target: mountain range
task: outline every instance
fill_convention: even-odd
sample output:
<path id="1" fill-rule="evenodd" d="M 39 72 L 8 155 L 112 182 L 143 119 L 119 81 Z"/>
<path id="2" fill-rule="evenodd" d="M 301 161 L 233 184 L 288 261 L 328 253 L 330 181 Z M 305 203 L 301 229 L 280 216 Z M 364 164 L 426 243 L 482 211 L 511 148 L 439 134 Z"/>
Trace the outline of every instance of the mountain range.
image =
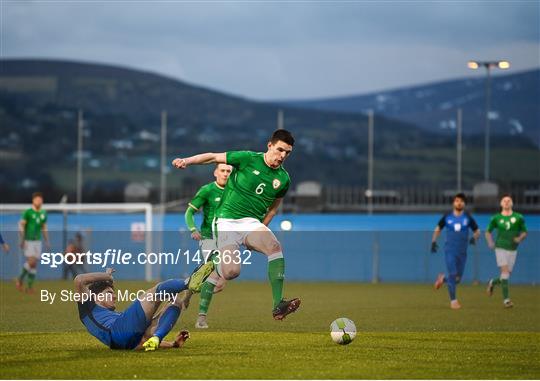
<path id="1" fill-rule="evenodd" d="M 382 116 L 412 124 L 428 131 L 438 133 L 455 134 L 456 124 L 456 110 L 461 107 L 463 118 L 463 133 L 471 135 L 485 133 L 486 101 L 486 77 L 481 69 L 482 74 L 475 78 L 459 79 L 367 94 L 331 98 L 281 102 L 285 105 L 322 111 L 354 113 L 364 113 L 369 109 Z M 540 148 L 540 68 L 519 73 L 493 76 L 491 82 L 490 130 L 493 134 L 505 136 L 523 135 L 529 138 Z"/>
<path id="2" fill-rule="evenodd" d="M 365 115 L 343 109 L 329 110 L 312 102 L 258 102 L 205 88 L 154 73 L 108 65 L 56 60 L 0 60 L 0 185 L 4 202 L 27 201 L 30 190 L 41 189 L 53 199 L 74 194 L 78 111 L 82 110 L 84 123 L 84 201 L 122 201 L 125 185 L 134 182 L 144 183 L 154 190 L 159 182 L 160 128 L 162 110 L 167 111 L 167 159 L 208 151 L 222 151 L 239 149 L 264 150 L 269 136 L 276 127 L 278 110 L 283 112 L 284 127 L 292 131 L 296 137 L 295 150 L 285 165 L 295 183 L 306 180 L 314 180 L 329 185 L 361 185 L 367 182 L 367 119 Z M 380 189 L 402 186 L 452 187 L 455 182 L 455 135 L 426 125 L 384 111 L 393 108 L 376 108 L 375 127 L 375 186 Z M 511 165 L 503 164 L 493 171 L 494 179 L 504 184 L 527 184 L 537 181 L 540 171 L 534 161 L 538 154 L 538 146 L 528 133 L 530 116 L 524 114 L 518 119 L 524 130 L 513 135 L 496 129 L 492 140 L 494 156 L 503 155 L 507 161 L 517 160 L 528 163 L 529 169 L 515 171 Z M 467 187 L 482 179 L 482 135 L 471 130 L 464 140 L 464 182 Z M 196 167 L 188 171 L 168 173 L 170 197 L 187 192 L 211 180 L 211 168 Z M 433 84 L 434 94 L 445 92 Z"/>

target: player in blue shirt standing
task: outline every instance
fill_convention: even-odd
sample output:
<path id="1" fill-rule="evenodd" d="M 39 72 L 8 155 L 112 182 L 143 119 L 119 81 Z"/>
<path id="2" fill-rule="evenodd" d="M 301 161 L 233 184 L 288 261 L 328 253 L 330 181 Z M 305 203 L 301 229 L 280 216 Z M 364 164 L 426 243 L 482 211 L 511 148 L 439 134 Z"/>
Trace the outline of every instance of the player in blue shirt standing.
<path id="1" fill-rule="evenodd" d="M 460 309 L 461 305 L 456 298 L 456 286 L 461 280 L 465 267 L 467 256 L 467 246 L 469 243 L 473 246 L 480 235 L 480 231 L 476 222 L 470 214 L 464 211 L 466 203 L 466 197 L 463 193 L 459 193 L 454 197 L 453 204 L 453 211 L 444 215 L 437 224 L 432 237 L 431 252 L 436 253 L 438 249 L 437 240 L 442 230 L 446 227 L 447 231 L 445 246 L 445 260 L 447 268 L 447 275 L 440 273 L 437 278 L 434 284 L 434 289 L 439 289 L 443 283 L 447 283 L 448 290 L 451 302 L 450 302 L 451 309 Z M 469 229 L 473 230 L 473 236 L 469 241 Z"/>

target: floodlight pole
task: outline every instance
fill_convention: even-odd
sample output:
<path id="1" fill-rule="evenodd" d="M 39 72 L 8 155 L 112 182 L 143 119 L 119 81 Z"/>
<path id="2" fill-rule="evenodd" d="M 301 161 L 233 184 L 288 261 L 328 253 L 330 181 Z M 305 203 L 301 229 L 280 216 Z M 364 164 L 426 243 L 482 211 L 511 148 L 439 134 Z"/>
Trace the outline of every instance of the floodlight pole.
<path id="1" fill-rule="evenodd" d="M 284 113 L 282 109 L 280 109 L 278 110 L 277 119 L 277 129 L 279 130 L 284 129 Z M 283 214 L 283 202 L 281 202 L 278 208 L 277 214 Z"/>
<path id="2" fill-rule="evenodd" d="M 167 111 L 162 109 L 161 116 L 160 163 L 160 194 L 159 201 L 160 205 L 159 210 L 160 210 L 156 230 L 157 235 L 156 240 L 156 246 L 160 253 L 163 249 L 164 220 L 166 199 L 166 174 L 167 136 Z M 161 263 L 159 263 L 155 266 L 157 276 L 152 275 L 153 266 L 149 267 L 147 277 L 153 278 L 155 277 L 160 278 L 161 270 Z M 150 235 L 152 235 L 154 231 L 150 231 Z"/>
<path id="3" fill-rule="evenodd" d="M 486 83 L 486 101 L 485 124 L 485 144 L 484 167 L 484 181 L 488 182 L 490 177 L 490 119 L 491 97 L 491 65 L 487 64 L 489 65 L 485 65 L 487 74 Z"/>
<path id="4" fill-rule="evenodd" d="M 368 214 L 372 215 L 373 211 L 373 198 L 374 194 L 373 187 L 374 186 L 373 181 L 374 170 L 373 165 L 374 157 L 373 159 L 374 153 L 374 112 L 371 108 L 368 112 L 368 188 L 367 192 L 368 202 Z"/>
<path id="5" fill-rule="evenodd" d="M 468 68 L 475 70 L 481 66 L 486 69 L 486 79 L 485 120 L 485 136 L 484 159 L 484 181 L 488 183 L 490 176 L 490 126 L 491 92 L 491 68 L 508 69 L 511 64 L 507 61 L 500 61 L 485 61 L 481 62 L 477 61 L 468 61 Z"/>
<path id="6" fill-rule="evenodd" d="M 63 250 L 65 253 L 67 249 L 68 223 L 68 216 L 67 211 L 63 210 L 63 227 L 62 232 L 63 232 L 62 236 Z M 66 204 L 68 200 L 68 197 L 65 193 L 61 198 L 60 202 L 58 203 L 62 204 Z"/>
<path id="7" fill-rule="evenodd" d="M 284 129 L 284 114 L 282 109 L 280 109 L 278 110 L 277 121 L 277 129 Z"/>
<path id="8" fill-rule="evenodd" d="M 160 183 L 160 202 L 161 208 L 164 208 L 166 201 L 166 166 L 167 144 L 167 111 L 163 110 L 161 113 L 161 167 L 160 176 L 161 174 Z"/>
<path id="9" fill-rule="evenodd" d="M 456 128 L 457 132 L 457 142 L 456 146 L 457 152 L 457 191 L 460 192 L 462 191 L 462 110 L 460 107 L 457 111 L 457 124 Z"/>
<path id="10" fill-rule="evenodd" d="M 77 127 L 78 125 L 77 146 L 77 166 L 76 189 L 76 201 L 79 205 L 82 201 L 82 175 L 83 167 L 82 163 L 83 157 L 83 113 L 80 108 L 78 111 L 78 120 Z"/>

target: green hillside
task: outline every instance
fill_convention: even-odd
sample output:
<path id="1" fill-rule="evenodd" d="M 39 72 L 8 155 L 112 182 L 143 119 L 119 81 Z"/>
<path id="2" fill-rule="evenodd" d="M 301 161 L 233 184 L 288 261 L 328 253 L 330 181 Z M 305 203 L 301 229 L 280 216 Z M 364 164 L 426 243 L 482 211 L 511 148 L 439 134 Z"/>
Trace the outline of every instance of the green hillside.
<path id="1" fill-rule="evenodd" d="M 307 110 L 251 101 L 196 86 L 155 74 L 111 66 L 60 61 L 26 60 L 1 60 L 0 65 L 0 124 L 2 131 L 0 138 L 0 184 L 5 202 L 26 201 L 30 192 L 38 188 L 44 190 L 50 198 L 56 199 L 65 193 L 72 195 L 75 187 L 77 112 L 79 108 L 84 111 L 85 127 L 84 149 L 85 201 L 122 201 L 124 185 L 132 181 L 157 183 L 159 178 L 159 149 L 160 114 L 163 109 L 168 112 L 168 158 L 205 151 L 220 151 L 238 149 L 263 150 L 268 136 L 276 128 L 278 108 L 283 108 L 285 127 L 295 134 L 297 141 L 293 155 L 286 165 L 295 183 L 304 180 L 317 180 L 327 184 L 365 184 L 367 180 L 367 119 L 364 115 Z M 454 138 L 425 131 L 412 125 L 376 116 L 375 125 L 376 187 L 381 188 L 404 185 L 450 187 L 455 183 Z M 537 148 L 526 137 L 493 138 L 495 160 L 520 163 L 520 170 L 493 170 L 495 179 L 502 183 L 530 183 L 540 176 L 540 156 Z M 482 140 L 480 136 L 469 136 L 465 139 L 464 168 L 465 187 L 481 179 Z M 173 172 L 168 181 L 171 190 L 190 188 L 208 181 L 210 169 L 199 168 L 183 173 Z"/>

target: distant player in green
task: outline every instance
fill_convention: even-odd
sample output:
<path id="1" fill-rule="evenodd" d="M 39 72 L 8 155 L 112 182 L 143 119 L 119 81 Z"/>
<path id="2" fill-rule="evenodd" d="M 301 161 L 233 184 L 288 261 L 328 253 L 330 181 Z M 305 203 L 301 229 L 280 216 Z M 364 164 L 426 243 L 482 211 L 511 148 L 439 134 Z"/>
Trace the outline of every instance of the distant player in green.
<path id="1" fill-rule="evenodd" d="M 221 203 L 216 212 L 216 225 L 218 236 L 218 247 L 220 255 L 215 266 L 216 273 L 228 280 L 236 278 L 240 273 L 242 259 L 239 254 L 240 244 L 267 255 L 268 263 L 268 275 L 272 290 L 274 319 L 281 320 L 289 314 L 297 310 L 301 301 L 296 298 L 289 300 L 282 299 L 285 265 L 281 245 L 273 233 L 267 226 L 275 215 L 290 185 L 290 179 L 282 164 L 293 150 L 294 138 L 289 131 L 281 129 L 274 132 L 268 143 L 266 152 L 234 151 L 223 153 L 205 153 L 185 158 L 177 158 L 172 162 L 176 168 L 183 169 L 190 165 L 199 164 L 222 163 L 232 165 L 234 169 L 226 185 Z"/>
<path id="2" fill-rule="evenodd" d="M 488 295 L 491 296 L 495 285 L 501 285 L 504 305 L 507 309 L 514 306 L 509 297 L 509 279 L 515 263 L 517 255 L 517 246 L 524 240 L 527 235 L 527 230 L 524 219 L 522 215 L 513 211 L 513 201 L 510 195 L 504 195 L 501 200 L 501 212 L 492 217 L 485 234 L 489 248 L 495 250 L 497 265 L 500 269 L 500 276 L 489 281 L 487 291 Z M 497 229 L 497 237 L 495 243 L 493 240 L 492 231 Z"/>
<path id="3" fill-rule="evenodd" d="M 231 165 L 221 164 L 217 164 L 214 171 L 215 181 L 205 185 L 200 188 L 193 199 L 189 203 L 185 215 L 185 222 L 191 232 L 192 238 L 200 242 L 200 253 L 206 256 L 217 249 L 217 241 L 212 229 L 212 224 L 215 214 L 216 209 L 220 204 L 225 187 L 232 170 Z M 208 328 L 207 319 L 207 315 L 213 294 L 219 292 L 224 288 L 226 281 L 224 278 L 220 277 L 215 278 L 211 277 L 202 286 L 200 295 L 199 314 L 194 327 L 203 329 Z M 202 209 L 203 213 L 203 220 L 199 231 L 196 226 L 194 219 L 194 214 Z"/>
<path id="4" fill-rule="evenodd" d="M 41 192 L 37 192 L 32 195 L 32 207 L 24 211 L 19 224 L 20 242 L 20 246 L 23 251 L 26 258 L 22 271 L 16 282 L 17 289 L 21 291 L 25 290 L 28 293 L 33 293 L 33 286 L 37 271 L 37 267 L 42 251 L 42 244 L 41 240 L 42 234 L 46 247 L 49 247 L 49 243 L 47 227 L 47 215 L 46 211 L 42 210 L 43 198 Z M 23 285 L 26 277 L 26 289 Z"/>

